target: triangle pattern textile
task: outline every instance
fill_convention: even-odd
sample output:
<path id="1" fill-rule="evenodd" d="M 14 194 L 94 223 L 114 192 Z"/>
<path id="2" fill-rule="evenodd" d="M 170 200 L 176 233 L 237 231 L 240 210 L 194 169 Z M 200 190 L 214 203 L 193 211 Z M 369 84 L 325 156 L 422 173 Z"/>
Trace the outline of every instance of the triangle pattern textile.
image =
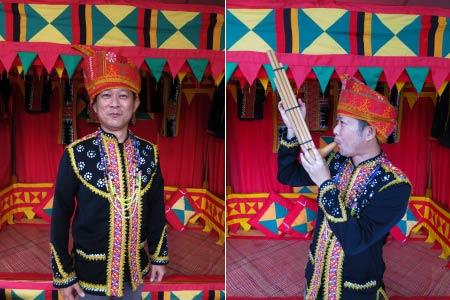
<path id="1" fill-rule="evenodd" d="M 130 20 L 137 18 L 137 9 L 132 6 L 110 5 L 97 5 L 92 7 L 92 28 L 93 44 L 100 46 L 137 46 L 137 34 L 135 33 L 130 36 L 126 35 L 132 30 L 135 31 L 136 23 L 130 25 Z M 123 32 L 118 25 L 119 25 L 123 28 L 132 27 L 126 31 L 128 32 Z"/>
<path id="2" fill-rule="evenodd" d="M 72 40 L 72 29 L 71 6 L 67 5 L 57 5 L 35 4 L 25 4 L 24 6 L 25 14 L 27 19 L 26 26 L 26 41 L 37 42 L 45 42 L 52 41 L 53 43 L 70 44 Z"/>
<path id="3" fill-rule="evenodd" d="M 201 24 L 201 16 L 198 12 L 164 11 L 159 11 L 158 14 L 157 34 L 158 48 L 187 49 L 195 49 L 199 48 L 199 24 Z"/>
<path id="4" fill-rule="evenodd" d="M 298 15 L 298 20 L 300 47 L 300 52 L 303 54 L 348 54 L 350 51 L 350 43 L 348 35 L 350 16 L 348 10 L 338 9 L 327 9 L 327 13 L 325 15 L 323 9 L 320 8 L 300 9 Z"/>
<path id="5" fill-rule="evenodd" d="M 28 71 L 29 68 L 35 59 L 37 55 L 37 53 L 35 52 L 18 52 L 18 55 L 21 61 L 23 68 L 24 75 L 26 75 Z"/>
<path id="6" fill-rule="evenodd" d="M 231 32 L 234 34 L 227 34 L 227 47 L 229 50 L 236 51 L 242 50 L 249 51 L 264 52 L 270 49 L 276 50 L 276 36 L 275 15 L 274 10 L 270 9 L 229 9 L 227 12 L 227 32 Z"/>
<path id="7" fill-rule="evenodd" d="M 373 14 L 372 23 L 372 55 L 377 56 L 391 56 L 393 52 L 398 56 L 416 56 L 419 54 L 420 34 L 420 24 L 421 20 L 420 16 L 416 15 L 384 14 Z"/>
<path id="8" fill-rule="evenodd" d="M 449 58 L 450 58 L 450 27 L 449 29 L 450 23 L 450 18 L 446 18 L 446 23 L 447 25 L 443 33 L 442 50 L 442 57 Z M 0 18 L 1 20 L 1 16 Z"/>
<path id="9" fill-rule="evenodd" d="M 4 4 L 2 3 L 0 3 L 0 24 L 5 24 L 5 15 Z M 0 41 L 4 41 L 5 39 L 5 26 L 0 26 Z"/>
<path id="10" fill-rule="evenodd" d="M 427 67 L 406 67 L 405 70 L 407 73 L 412 83 L 418 94 L 420 94 L 422 90 L 425 81 L 430 69 Z"/>

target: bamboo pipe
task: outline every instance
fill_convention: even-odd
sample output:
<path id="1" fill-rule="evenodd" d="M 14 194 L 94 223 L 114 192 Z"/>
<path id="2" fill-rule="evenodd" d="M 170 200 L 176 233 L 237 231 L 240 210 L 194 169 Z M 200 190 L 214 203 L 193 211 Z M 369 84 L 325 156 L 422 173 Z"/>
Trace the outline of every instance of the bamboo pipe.
<path id="1" fill-rule="evenodd" d="M 274 71 L 275 75 L 274 81 L 275 83 L 288 119 L 293 127 L 294 132 L 299 142 L 303 152 L 308 151 L 312 154 L 311 149 L 316 148 L 314 144 L 309 130 L 303 117 L 295 95 L 292 90 L 285 70 L 282 64 L 278 62 L 274 51 L 270 49 L 267 52 L 269 60 Z M 337 144 L 333 142 L 318 150 L 319 154 L 324 157 L 330 153 Z"/>

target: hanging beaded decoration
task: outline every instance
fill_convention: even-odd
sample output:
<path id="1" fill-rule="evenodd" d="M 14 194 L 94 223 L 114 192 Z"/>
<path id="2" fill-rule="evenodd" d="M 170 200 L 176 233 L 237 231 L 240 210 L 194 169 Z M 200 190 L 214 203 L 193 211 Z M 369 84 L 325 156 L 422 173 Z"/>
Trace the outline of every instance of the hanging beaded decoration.
<path id="1" fill-rule="evenodd" d="M 102 137 L 102 131 L 100 128 L 97 132 L 97 142 L 99 147 L 101 162 L 104 172 L 106 187 L 111 196 L 110 201 L 114 207 L 115 211 L 120 213 L 125 219 L 128 219 L 135 215 L 141 187 L 141 172 L 139 169 L 140 156 L 139 154 L 137 141 L 134 135 L 129 131 L 130 140 L 132 141 L 132 149 L 123 149 L 127 152 L 134 152 L 134 155 L 126 155 L 127 165 L 132 167 L 129 180 L 129 197 L 126 197 L 125 192 L 120 187 L 120 181 L 121 181 L 119 168 L 118 155 L 113 155 L 109 156 L 108 153 L 115 153 L 115 144 L 110 144 L 106 143 L 107 149 L 104 148 Z M 131 144 L 128 143 L 125 147 Z"/>

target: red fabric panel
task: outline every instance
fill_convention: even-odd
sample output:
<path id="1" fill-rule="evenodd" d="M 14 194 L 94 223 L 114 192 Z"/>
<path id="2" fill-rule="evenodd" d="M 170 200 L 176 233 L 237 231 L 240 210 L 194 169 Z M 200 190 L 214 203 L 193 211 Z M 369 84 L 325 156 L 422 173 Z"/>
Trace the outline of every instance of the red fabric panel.
<path id="1" fill-rule="evenodd" d="M 22 93 L 16 93 L 13 98 L 16 104 L 16 126 L 15 130 L 16 138 L 16 172 L 19 183 L 27 183 L 54 182 L 58 167 L 60 158 L 64 149 L 64 145 L 57 145 L 59 125 L 59 98 L 58 86 L 53 89 L 53 95 L 50 101 L 50 111 L 46 113 L 34 113 L 26 112 L 25 107 L 25 101 Z"/>
<path id="2" fill-rule="evenodd" d="M 11 153 L 11 120 L 1 120 L 0 123 L 0 182 L 0 190 L 10 184 L 11 168 L 11 159 L 10 161 Z"/>
<path id="3" fill-rule="evenodd" d="M 437 202 L 441 204 L 447 208 L 447 210 L 450 210 L 450 174 L 449 170 L 450 162 L 450 148 L 440 146 L 437 142 L 432 142 L 432 198 Z"/>
<path id="4" fill-rule="evenodd" d="M 400 136 L 400 142 L 397 144 L 389 144 L 382 147 L 388 155 L 388 158 L 399 168 L 404 171 L 412 183 L 412 194 L 416 196 L 421 196 L 425 195 L 429 166 L 429 161 L 431 146 L 431 142 L 429 137 L 431 132 L 431 127 L 434 111 L 434 106 L 432 101 L 427 98 L 419 98 L 411 110 L 405 99 L 403 102 L 403 112 Z"/>
<path id="5" fill-rule="evenodd" d="M 273 141 L 273 121 L 272 116 L 273 112 L 271 98 L 272 93 L 268 94 L 268 100 L 264 103 L 263 120 L 242 121 L 238 119 L 237 107 L 237 103 L 227 88 L 227 152 L 228 156 L 231 188 L 233 193 L 254 193 L 271 191 L 280 192 L 291 192 L 292 189 L 279 183 L 276 176 L 277 172 L 277 153 L 272 153 Z"/>

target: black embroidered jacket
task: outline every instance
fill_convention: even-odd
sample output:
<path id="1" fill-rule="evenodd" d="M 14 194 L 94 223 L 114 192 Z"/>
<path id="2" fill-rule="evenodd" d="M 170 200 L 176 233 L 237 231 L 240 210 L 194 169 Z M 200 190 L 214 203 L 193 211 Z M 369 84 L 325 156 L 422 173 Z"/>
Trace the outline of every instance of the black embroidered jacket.
<path id="1" fill-rule="evenodd" d="M 156 146 L 144 140 L 137 138 L 130 132 L 124 143 L 119 144 L 115 136 L 100 130 L 74 142 L 66 148 L 61 159 L 56 181 L 52 214 L 51 235 L 51 258 L 53 273 L 53 285 L 58 288 L 66 287 L 78 282 L 85 291 L 92 294 L 122 296 L 124 281 L 129 282 L 134 290 L 143 281 L 143 277 L 150 271 L 150 264 L 163 265 L 168 263 L 168 255 L 165 214 L 164 209 L 164 184 L 159 164 Z M 69 235 L 70 225 L 73 241 L 73 247 L 69 247 Z M 147 241 L 150 263 L 145 245 Z"/>
<path id="2" fill-rule="evenodd" d="M 307 282 L 306 299 L 354 300 L 361 299 L 374 300 L 387 299 L 384 289 L 383 276 L 385 269 L 382 250 L 389 232 L 405 214 L 411 190 L 411 185 L 407 177 L 386 159 L 384 152 L 355 166 L 350 158 L 338 154 L 331 154 L 327 159 L 332 179 L 326 181 L 319 187 L 317 199 L 319 208 L 305 274 Z M 278 178 L 281 183 L 293 186 L 315 185 L 298 161 L 300 148 L 296 139 L 288 140 L 283 137 L 278 152 Z"/>

